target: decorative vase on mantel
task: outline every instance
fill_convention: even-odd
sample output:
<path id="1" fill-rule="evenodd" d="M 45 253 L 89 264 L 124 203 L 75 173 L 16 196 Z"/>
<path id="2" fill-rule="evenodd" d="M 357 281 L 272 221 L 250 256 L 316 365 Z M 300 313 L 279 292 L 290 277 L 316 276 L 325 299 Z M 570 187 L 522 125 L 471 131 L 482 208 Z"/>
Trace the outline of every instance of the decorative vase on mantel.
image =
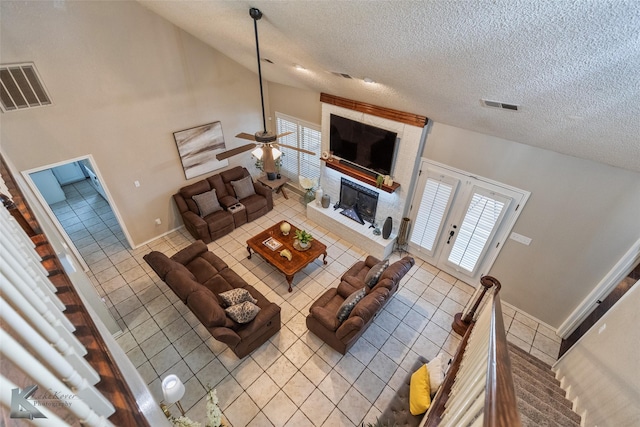
<path id="1" fill-rule="evenodd" d="M 307 189 L 304 195 L 304 203 L 307 204 L 314 200 L 315 198 L 315 190 L 312 188 L 308 189 Z"/>
<path id="2" fill-rule="evenodd" d="M 390 237 L 392 229 L 392 217 L 388 216 L 385 221 L 383 225 L 382 232 L 382 236 L 384 239 L 388 239 Z"/>
<path id="3" fill-rule="evenodd" d="M 316 204 L 317 206 L 321 206 L 321 202 L 323 197 L 323 189 L 320 187 L 319 186 L 315 193 L 315 198 Z"/>

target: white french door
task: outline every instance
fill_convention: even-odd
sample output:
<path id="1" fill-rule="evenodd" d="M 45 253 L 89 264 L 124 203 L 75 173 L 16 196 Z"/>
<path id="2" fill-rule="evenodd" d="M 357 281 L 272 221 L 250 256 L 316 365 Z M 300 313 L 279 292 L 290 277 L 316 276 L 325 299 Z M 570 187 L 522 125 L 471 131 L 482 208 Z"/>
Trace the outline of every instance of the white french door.
<path id="1" fill-rule="evenodd" d="M 464 281 L 474 282 L 482 275 L 486 274 L 493 263 L 528 197 L 530 193 L 480 178 L 425 160 L 421 166 L 421 173 L 414 195 L 410 214 L 413 224 L 409 243 L 412 249 L 417 252 L 430 263 Z"/>

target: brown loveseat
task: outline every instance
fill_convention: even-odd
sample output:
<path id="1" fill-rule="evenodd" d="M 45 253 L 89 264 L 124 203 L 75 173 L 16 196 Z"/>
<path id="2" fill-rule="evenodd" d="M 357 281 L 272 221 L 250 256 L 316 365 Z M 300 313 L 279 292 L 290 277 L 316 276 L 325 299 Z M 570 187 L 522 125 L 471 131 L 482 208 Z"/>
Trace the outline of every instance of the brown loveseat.
<path id="1" fill-rule="evenodd" d="M 384 269 L 374 285 L 370 288 L 364 283 L 369 271 L 381 261 L 372 256 L 368 256 L 365 261 L 360 261 L 354 264 L 342 277 L 338 287 L 329 289 L 311 305 L 309 314 L 306 319 L 307 328 L 336 350 L 343 354 L 349 349 L 366 330 L 378 313 L 397 290 L 401 279 L 415 263 L 412 257 L 407 256 Z M 338 321 L 338 313 L 345 300 L 365 287 L 366 294 L 354 307 L 344 322 Z"/>
<path id="2" fill-rule="evenodd" d="M 225 262 L 210 251 L 202 241 L 197 241 L 169 258 L 161 252 L 154 251 L 144 256 L 145 261 L 149 264 L 162 280 L 166 282 L 180 299 L 187 305 L 209 331 L 214 338 L 228 345 L 238 357 L 242 358 L 261 345 L 281 329 L 280 307 L 269 301 L 258 291 L 227 266 Z M 219 294 L 235 288 L 244 288 L 251 294 L 260 310 L 253 320 L 244 324 L 237 323 L 226 315 Z"/>
<path id="3" fill-rule="evenodd" d="M 206 243 L 210 242 L 229 233 L 242 224 L 252 221 L 273 209 L 273 201 L 272 194 L 270 189 L 258 183 L 252 183 L 253 194 L 239 198 L 233 185 L 246 177 L 250 177 L 249 172 L 240 165 L 182 188 L 173 196 L 186 228 L 195 239 L 199 239 Z M 220 207 L 213 212 L 203 215 L 196 200 L 198 196 L 211 191 L 215 189 L 215 196 Z M 232 208 L 240 202 L 244 207 L 238 210 Z"/>

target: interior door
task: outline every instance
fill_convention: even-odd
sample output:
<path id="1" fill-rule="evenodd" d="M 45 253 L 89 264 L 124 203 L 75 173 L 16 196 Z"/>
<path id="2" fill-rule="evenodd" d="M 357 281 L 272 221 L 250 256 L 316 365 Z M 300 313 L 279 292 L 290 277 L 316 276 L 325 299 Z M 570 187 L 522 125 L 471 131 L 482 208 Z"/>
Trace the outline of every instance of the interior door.
<path id="1" fill-rule="evenodd" d="M 524 205 L 529 193 L 467 174 L 461 171 L 435 164 L 425 160 L 421 166 L 420 177 L 416 186 L 409 215 L 413 224 L 409 241 L 410 248 L 429 263 L 454 276 L 469 283 L 474 283 L 483 274 L 487 274 L 501 247 L 500 243 L 506 239 L 520 212 L 519 208 Z"/>

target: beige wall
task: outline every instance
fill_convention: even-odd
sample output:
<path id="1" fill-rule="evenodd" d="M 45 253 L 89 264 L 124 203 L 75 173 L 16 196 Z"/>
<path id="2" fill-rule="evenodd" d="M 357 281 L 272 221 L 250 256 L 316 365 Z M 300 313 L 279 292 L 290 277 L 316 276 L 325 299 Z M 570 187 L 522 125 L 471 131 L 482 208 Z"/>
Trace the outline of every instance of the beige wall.
<path id="1" fill-rule="evenodd" d="M 640 284 L 636 283 L 632 289 L 590 329 L 572 349 L 553 367 L 565 390 L 568 386 L 568 398 L 577 402 L 576 412 L 583 416 L 583 426 L 591 426 L 631 427 L 640 425 L 640 330 L 636 327 L 640 321 Z"/>
<path id="2" fill-rule="evenodd" d="M 275 83 L 268 83 L 269 91 L 269 105 L 270 115 L 275 131 L 275 113 L 279 112 L 317 125 L 321 125 L 321 112 L 320 93 L 312 91 L 292 87 Z"/>
<path id="3" fill-rule="evenodd" d="M 243 144 L 233 136 L 242 131 L 253 132 L 261 127 L 259 93 L 256 75 L 134 2 L 0 2 L 1 21 L 0 60 L 2 64 L 34 61 L 54 102 L 54 106 L 0 114 L 2 152 L 11 159 L 17 170 L 22 171 L 81 156 L 92 154 L 117 207 L 135 244 L 139 244 L 182 224 L 170 196 L 186 182 L 173 137 L 173 132 L 214 121 L 221 121 L 228 148 Z M 252 165 L 248 155 L 231 158 L 230 164 Z M 161 227 L 154 224 L 154 218 L 162 219 Z M 136 179 L 142 184 L 138 189 L 133 185 Z"/>
<path id="4" fill-rule="evenodd" d="M 561 324 L 613 267 L 640 236 L 640 174 L 457 128 L 436 123 L 427 137 L 424 157 L 531 192 L 531 196 L 513 230 L 532 239 L 531 246 L 525 246 L 512 240 L 508 240 L 490 272 L 503 283 L 502 296 L 504 300 L 556 328 Z"/>

